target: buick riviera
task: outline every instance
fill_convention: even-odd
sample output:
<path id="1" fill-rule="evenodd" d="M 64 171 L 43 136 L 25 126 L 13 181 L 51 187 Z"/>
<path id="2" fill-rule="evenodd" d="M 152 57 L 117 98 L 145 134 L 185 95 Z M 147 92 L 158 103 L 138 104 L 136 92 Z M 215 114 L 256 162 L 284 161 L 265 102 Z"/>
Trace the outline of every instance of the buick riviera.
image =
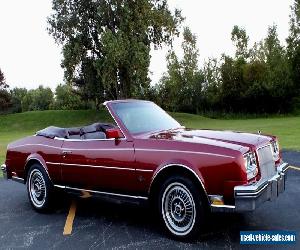
<path id="1" fill-rule="evenodd" d="M 74 128 L 47 127 L 33 135 L 8 144 L 6 160 L 2 167 L 4 177 L 26 184 L 29 200 L 35 211 L 45 211 L 51 207 L 57 189 L 74 192 L 88 192 L 92 195 L 124 200 L 147 201 L 158 215 L 167 232 L 176 239 L 184 239 L 193 236 L 205 227 L 204 223 L 209 212 L 244 211 L 253 211 L 264 202 L 273 200 L 285 190 L 286 172 L 289 165 L 282 160 L 277 138 L 274 136 L 227 131 L 199 130 L 188 129 L 182 126 L 167 113 L 152 102 L 137 100 L 117 100 L 104 103 L 113 119 L 113 123 L 96 123 L 89 126 Z"/>

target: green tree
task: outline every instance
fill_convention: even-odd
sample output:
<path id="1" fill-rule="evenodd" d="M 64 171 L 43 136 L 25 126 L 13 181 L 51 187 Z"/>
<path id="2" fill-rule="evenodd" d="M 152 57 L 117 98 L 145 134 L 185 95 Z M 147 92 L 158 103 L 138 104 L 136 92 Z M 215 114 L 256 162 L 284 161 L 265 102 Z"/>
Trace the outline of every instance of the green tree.
<path id="1" fill-rule="evenodd" d="M 250 62 L 255 62 L 253 61 L 260 62 L 264 62 L 266 61 L 265 46 L 263 39 L 262 41 L 256 42 L 254 43 L 253 47 L 249 49 L 249 58 Z"/>
<path id="2" fill-rule="evenodd" d="M 83 109 L 85 106 L 83 102 L 81 101 L 80 96 L 77 95 L 72 88 L 72 87 L 66 84 L 60 84 L 56 87 L 55 94 L 55 101 L 53 107 L 54 109 L 65 110 L 70 110 Z"/>
<path id="3" fill-rule="evenodd" d="M 167 73 L 162 78 L 160 82 L 161 86 L 161 95 L 162 101 L 167 108 L 174 110 L 178 110 L 188 112 L 198 112 L 202 101 L 202 84 L 204 80 L 203 74 L 198 67 L 198 62 L 199 52 L 196 45 L 197 41 L 196 37 L 189 28 L 185 27 L 183 33 L 183 41 L 182 43 L 183 57 L 180 61 L 172 49 L 167 56 Z"/>
<path id="4" fill-rule="evenodd" d="M 291 7 L 290 22 L 289 35 L 287 39 L 287 54 L 289 62 L 289 66 L 290 68 L 293 85 L 294 96 L 293 101 L 296 105 L 300 106 L 300 0 L 294 0 L 293 4 Z"/>
<path id="5" fill-rule="evenodd" d="M 22 111 L 43 110 L 49 110 L 53 102 L 53 93 L 51 89 L 49 87 L 45 88 L 44 87 L 40 85 L 37 89 L 31 90 L 29 90 L 22 100 Z"/>
<path id="6" fill-rule="evenodd" d="M 289 35 L 287 39 L 287 50 L 290 58 L 292 58 L 297 52 L 300 46 L 300 0 L 294 0 L 292 5 L 291 8 L 290 20 Z"/>
<path id="7" fill-rule="evenodd" d="M 221 88 L 221 98 L 222 110 L 226 110 L 231 112 L 242 111 L 244 107 L 243 99 L 247 88 L 244 82 L 243 73 L 244 66 L 246 65 L 244 58 L 240 57 L 236 59 L 229 56 L 223 55 L 222 59 L 223 61 L 221 65 L 221 74 L 222 80 L 220 88 Z"/>
<path id="8" fill-rule="evenodd" d="M 203 108 L 210 111 L 215 110 L 219 108 L 220 100 L 221 96 L 220 89 L 222 77 L 221 74 L 220 63 L 218 59 L 216 58 L 209 58 L 204 64 L 203 68 L 203 72 L 205 80 L 203 84 L 204 107 Z"/>
<path id="9" fill-rule="evenodd" d="M 28 90 L 25 96 L 23 97 L 21 102 L 22 112 L 30 111 L 34 110 L 33 102 L 33 98 L 34 90 Z"/>
<path id="10" fill-rule="evenodd" d="M 25 97 L 27 93 L 27 89 L 25 88 L 15 88 L 10 91 L 10 92 L 12 100 L 12 112 L 22 112 L 22 101 L 24 97 Z"/>
<path id="11" fill-rule="evenodd" d="M 0 112 L 7 112 L 8 110 L 11 106 L 11 97 L 7 89 L 8 89 L 9 86 L 8 85 L 6 82 L 5 77 L 3 73 L 0 68 Z"/>
<path id="12" fill-rule="evenodd" d="M 33 103 L 32 103 L 34 111 L 35 110 L 48 110 L 53 102 L 53 98 L 54 96 L 52 91 L 49 87 L 45 88 L 43 86 L 39 86 L 33 93 Z"/>
<path id="13" fill-rule="evenodd" d="M 231 33 L 231 39 L 234 44 L 236 48 L 236 54 L 235 54 L 237 58 L 242 58 L 246 60 L 249 56 L 248 46 L 249 40 L 249 38 L 247 34 L 245 29 L 235 25 Z"/>
<path id="14" fill-rule="evenodd" d="M 272 104 L 269 108 L 269 111 L 281 112 L 285 112 L 290 111 L 292 103 L 291 102 L 295 94 L 295 89 L 293 85 L 291 74 L 289 66 L 288 59 L 286 52 L 284 48 L 280 43 L 277 32 L 277 26 L 273 25 L 268 28 L 268 32 L 267 36 L 265 40 L 265 49 L 266 61 L 268 68 L 267 73 L 267 82 L 270 93 L 272 100 Z"/>
<path id="15" fill-rule="evenodd" d="M 174 13 L 170 11 L 166 0 L 112 0 L 108 1 L 98 0 L 68 0 L 64 1 L 58 0 L 52 0 L 53 13 L 48 20 L 50 32 L 58 43 L 63 45 L 63 57 L 62 65 L 65 70 L 65 76 L 68 81 L 77 87 L 79 92 L 98 103 L 107 98 L 126 98 L 143 94 L 149 88 L 150 82 L 148 75 L 148 71 L 150 60 L 150 50 L 152 45 L 156 48 L 172 42 L 174 36 L 178 34 L 178 27 L 183 19 L 180 11 L 176 9 Z"/>
<path id="16" fill-rule="evenodd" d="M 268 68 L 266 63 L 262 61 L 255 60 L 244 65 L 243 68 L 243 81 L 245 87 L 241 96 L 241 103 L 244 105 L 239 106 L 237 110 L 241 112 L 254 113 L 264 113 L 269 112 L 270 107 L 276 107 L 270 98 L 269 87 L 268 88 L 267 78 Z"/>

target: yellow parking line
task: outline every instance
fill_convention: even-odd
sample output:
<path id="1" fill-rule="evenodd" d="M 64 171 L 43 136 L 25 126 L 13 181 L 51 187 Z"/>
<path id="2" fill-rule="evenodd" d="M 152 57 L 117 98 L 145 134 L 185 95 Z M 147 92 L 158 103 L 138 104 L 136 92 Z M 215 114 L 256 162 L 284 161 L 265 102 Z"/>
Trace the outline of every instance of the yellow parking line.
<path id="1" fill-rule="evenodd" d="M 300 167 L 290 166 L 289 167 L 289 168 L 300 171 Z"/>
<path id="2" fill-rule="evenodd" d="M 64 229 L 63 235 L 70 235 L 72 233 L 73 223 L 75 217 L 76 211 L 76 202 L 73 200 L 69 210 L 69 213 L 67 217 Z"/>
<path id="3" fill-rule="evenodd" d="M 89 193 L 90 192 L 85 191 L 81 191 L 82 195 L 79 197 L 84 199 L 89 198 L 93 196 Z"/>

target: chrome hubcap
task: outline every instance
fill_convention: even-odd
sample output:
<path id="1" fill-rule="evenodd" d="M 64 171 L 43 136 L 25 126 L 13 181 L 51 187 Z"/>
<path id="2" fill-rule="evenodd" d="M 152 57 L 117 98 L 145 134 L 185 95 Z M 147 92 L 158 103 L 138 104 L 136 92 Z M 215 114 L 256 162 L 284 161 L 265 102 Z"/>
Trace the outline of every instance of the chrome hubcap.
<path id="1" fill-rule="evenodd" d="M 30 173 L 29 184 L 29 192 L 31 200 L 36 207 L 42 207 L 45 202 L 46 198 L 46 186 L 45 181 L 41 172 L 37 169 L 35 169 Z"/>
<path id="2" fill-rule="evenodd" d="M 192 229 L 194 225 L 196 216 L 195 205 L 193 198 L 190 192 L 184 184 L 178 183 L 171 183 L 166 189 L 163 195 L 162 200 L 162 211 L 164 220 L 166 225 L 173 234 L 180 235 L 185 235 L 189 233 Z"/>

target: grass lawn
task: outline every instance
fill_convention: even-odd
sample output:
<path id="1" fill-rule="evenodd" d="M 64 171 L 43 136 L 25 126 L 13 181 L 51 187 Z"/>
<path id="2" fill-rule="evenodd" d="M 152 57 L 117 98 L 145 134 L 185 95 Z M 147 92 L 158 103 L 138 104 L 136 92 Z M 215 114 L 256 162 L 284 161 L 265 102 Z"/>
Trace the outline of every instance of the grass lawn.
<path id="1" fill-rule="evenodd" d="M 110 116 L 104 111 L 100 111 L 88 110 L 86 111 L 43 111 L 27 112 L 18 114 L 0 115 L 0 164 L 4 162 L 5 158 L 6 146 L 10 142 L 28 135 L 34 134 L 36 131 L 51 125 L 64 127 L 86 125 L 98 121 L 108 121 Z M 264 118 L 237 120 L 239 119 L 229 120 L 212 119 L 201 116 L 181 113 L 172 113 L 171 115 L 183 125 L 190 128 L 199 128 L 216 129 L 255 132 L 255 133 L 259 130 L 267 134 L 273 134 L 279 137 L 281 148 L 288 149 L 300 150 L 300 116 L 292 117 Z"/>

